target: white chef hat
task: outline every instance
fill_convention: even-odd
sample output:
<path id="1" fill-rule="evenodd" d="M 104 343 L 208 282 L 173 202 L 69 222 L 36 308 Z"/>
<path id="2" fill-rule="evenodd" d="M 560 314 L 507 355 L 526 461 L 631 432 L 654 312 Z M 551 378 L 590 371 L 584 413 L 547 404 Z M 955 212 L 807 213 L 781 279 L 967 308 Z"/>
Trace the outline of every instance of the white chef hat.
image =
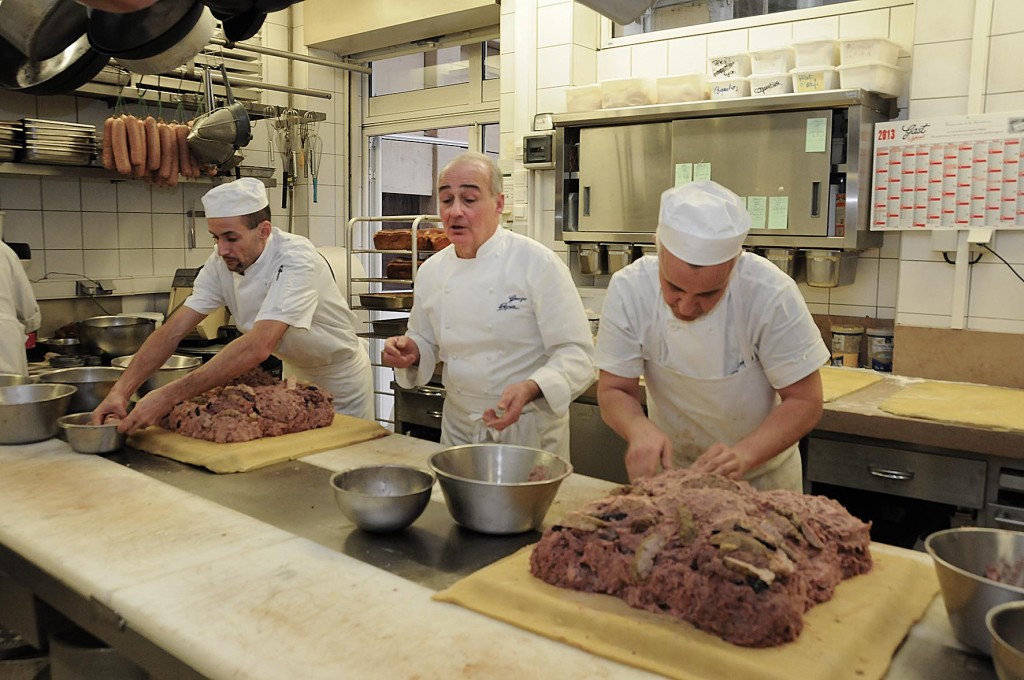
<path id="1" fill-rule="evenodd" d="M 220 218 L 247 215 L 257 212 L 268 206 L 269 202 L 265 186 L 260 180 L 253 178 L 242 178 L 215 186 L 203 196 L 202 200 L 207 218 Z"/>
<path id="2" fill-rule="evenodd" d="M 705 266 L 724 263 L 739 254 L 751 224 L 751 219 L 740 198 L 728 189 L 712 181 L 696 181 L 668 189 L 662 193 L 657 231 L 657 239 L 671 254 L 690 264 Z"/>

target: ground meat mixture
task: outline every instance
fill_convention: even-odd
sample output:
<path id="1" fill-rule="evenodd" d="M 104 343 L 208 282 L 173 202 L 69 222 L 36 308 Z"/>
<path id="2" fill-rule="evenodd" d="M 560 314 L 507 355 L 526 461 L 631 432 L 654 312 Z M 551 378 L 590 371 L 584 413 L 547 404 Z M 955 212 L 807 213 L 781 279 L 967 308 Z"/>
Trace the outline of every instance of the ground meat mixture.
<path id="1" fill-rule="evenodd" d="M 293 380 L 281 381 L 259 369 L 255 369 L 223 386 L 217 387 L 176 405 L 161 423 L 164 428 L 189 437 L 221 443 L 247 441 L 330 426 L 334 416 L 332 395 L 314 385 L 298 383 Z"/>
<path id="2" fill-rule="evenodd" d="M 829 600 L 840 580 L 871 570 L 869 524 L 859 521 L 832 499 L 786 491 L 757 492 L 749 484 L 683 470 L 671 470 L 617 490 L 612 496 L 594 502 L 547 530 L 531 555 L 531 573 L 554 586 L 618 596 L 633 607 L 670 614 L 737 645 L 766 648 L 795 640 L 803 629 L 803 613 L 817 603 Z"/>

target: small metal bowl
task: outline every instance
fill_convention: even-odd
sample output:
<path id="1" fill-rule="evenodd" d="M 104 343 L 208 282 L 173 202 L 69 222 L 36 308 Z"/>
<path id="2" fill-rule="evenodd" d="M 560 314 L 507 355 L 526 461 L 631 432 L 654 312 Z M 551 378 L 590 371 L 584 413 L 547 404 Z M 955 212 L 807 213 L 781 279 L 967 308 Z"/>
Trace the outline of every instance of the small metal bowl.
<path id="1" fill-rule="evenodd" d="M 44 440 L 56 436 L 59 431 L 58 419 L 66 413 L 72 397 L 77 390 L 74 385 L 37 383 L 31 384 L 0 387 L 0 444 L 23 444 Z"/>
<path id="2" fill-rule="evenodd" d="M 344 515 L 362 530 L 381 533 L 401 530 L 412 524 L 423 512 L 429 501 L 435 478 L 434 473 L 414 467 L 401 465 L 372 465 L 350 469 L 332 474 L 330 481 L 336 502 Z"/>
<path id="3" fill-rule="evenodd" d="M 0 373 L 0 387 L 30 384 L 34 384 L 38 382 L 37 378 L 33 376 L 25 376 L 20 374 L 8 373 Z"/>
<path id="4" fill-rule="evenodd" d="M 1024 602 L 1010 602 L 991 608 L 986 615 L 986 626 L 991 637 L 992 657 L 998 680 L 1024 680 Z"/>
<path id="5" fill-rule="evenodd" d="M 118 422 L 113 422 L 100 425 L 90 425 L 91 412 L 67 414 L 57 421 L 62 429 L 69 444 L 77 453 L 96 454 L 113 452 L 122 448 L 126 440 L 127 435 L 117 431 Z"/>

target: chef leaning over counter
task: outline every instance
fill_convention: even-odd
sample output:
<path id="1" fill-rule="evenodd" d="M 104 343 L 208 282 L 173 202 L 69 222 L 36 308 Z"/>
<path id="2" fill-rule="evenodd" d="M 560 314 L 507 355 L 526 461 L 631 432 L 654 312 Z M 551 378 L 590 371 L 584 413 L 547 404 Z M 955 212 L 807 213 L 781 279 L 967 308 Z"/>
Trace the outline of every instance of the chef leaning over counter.
<path id="1" fill-rule="evenodd" d="M 407 335 L 389 338 L 382 353 L 382 362 L 395 368 L 397 382 L 405 388 L 428 383 L 438 360 L 444 362 L 442 381 L 447 390 L 441 426 L 441 443 L 451 445 L 474 443 L 488 440 L 537 447 L 569 459 L 569 404 L 594 382 L 593 342 L 585 312 L 565 263 L 541 243 L 499 227 L 504 200 L 499 167 L 488 156 L 470 152 L 454 158 L 438 175 L 440 213 L 450 245 L 419 267 Z"/>
<path id="2" fill-rule="evenodd" d="M 0 373 L 28 374 L 27 360 L 25 350 L 25 334 L 40 328 L 41 314 L 30 283 L 18 257 L 8 245 L 0 240 Z"/>
<path id="3" fill-rule="evenodd" d="M 712 181 L 699 181 L 669 189 L 662 194 L 657 233 L 658 255 L 644 257 L 615 274 L 610 282 L 597 341 L 596 365 L 600 369 L 598 395 L 602 418 L 627 441 L 626 466 L 631 480 L 676 465 L 690 465 L 693 469 L 747 479 L 757 488 L 802 490 L 801 464 L 796 443 L 816 425 L 822 413 L 822 386 L 819 369 L 830 356 L 794 281 L 767 259 L 741 250 L 752 221 L 738 196 Z M 649 418 L 642 413 L 640 377 L 645 377 Z"/>
<path id="4" fill-rule="evenodd" d="M 208 226 L 216 247 L 196 278 L 193 294 L 143 344 L 120 379 L 92 415 L 95 423 L 110 414 L 123 418 L 119 429 L 130 433 L 156 422 L 176 404 L 251 370 L 273 354 L 284 361 L 284 376 L 293 376 L 326 389 L 334 396 L 334 411 L 368 419 L 373 419 L 372 384 L 367 346 L 355 333 L 357 319 L 342 297 L 327 263 L 305 237 L 285 233 L 272 225 L 267 193 L 260 180 L 244 178 L 214 188 L 203 196 Z M 126 410 L 130 396 L 174 351 L 181 339 L 210 313 L 226 305 L 242 334 L 196 371 L 146 395 L 129 414 Z"/>

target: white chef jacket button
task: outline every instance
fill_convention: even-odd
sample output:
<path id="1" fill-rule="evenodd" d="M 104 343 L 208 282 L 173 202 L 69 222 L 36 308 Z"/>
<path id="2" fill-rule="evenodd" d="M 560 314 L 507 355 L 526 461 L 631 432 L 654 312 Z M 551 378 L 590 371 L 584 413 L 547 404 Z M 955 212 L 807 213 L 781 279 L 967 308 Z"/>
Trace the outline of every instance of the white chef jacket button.
<path id="1" fill-rule="evenodd" d="M 492 287 L 488 289 L 490 293 L 494 293 L 495 291 L 496 290 Z"/>

